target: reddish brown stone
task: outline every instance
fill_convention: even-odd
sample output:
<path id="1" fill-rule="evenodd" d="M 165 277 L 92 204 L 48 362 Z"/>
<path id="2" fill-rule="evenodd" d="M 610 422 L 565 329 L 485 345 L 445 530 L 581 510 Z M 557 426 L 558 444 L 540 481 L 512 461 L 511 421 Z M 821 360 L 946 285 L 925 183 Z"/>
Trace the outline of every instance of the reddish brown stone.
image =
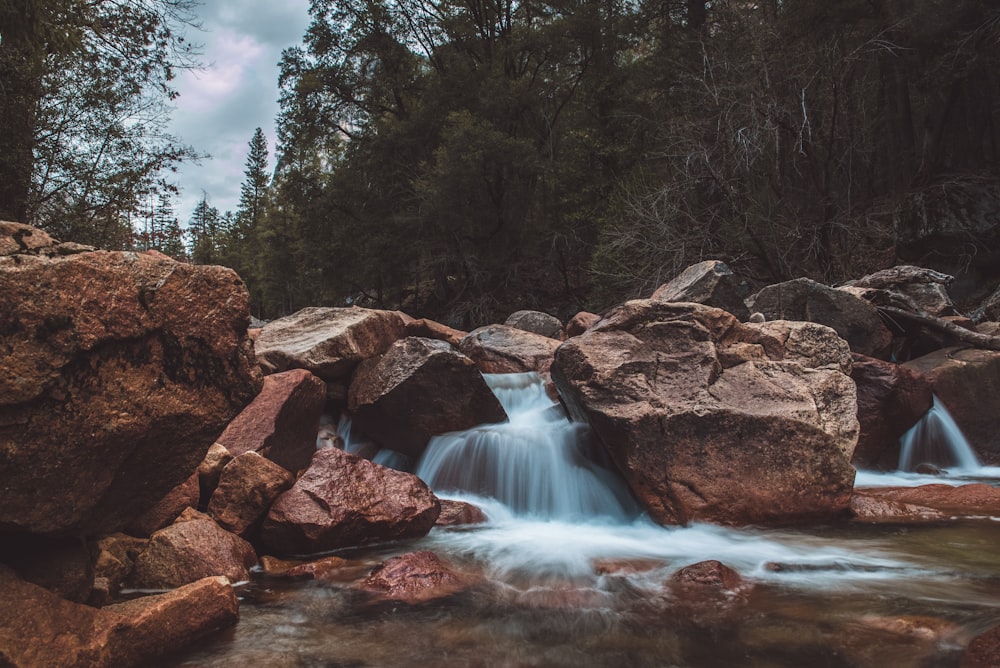
<path id="1" fill-rule="evenodd" d="M 90 551 L 82 538 L 52 538 L 27 535 L 8 535 L 0 539 L 0 562 L 12 568 L 20 578 L 45 588 L 67 599 L 77 602 L 87 601 L 91 593 L 95 573 Z"/>
<path id="2" fill-rule="evenodd" d="M 469 503 L 460 501 L 440 499 L 441 512 L 436 521 L 436 526 L 455 526 L 484 523 L 488 521 L 488 519 L 481 509 Z"/>
<path id="3" fill-rule="evenodd" d="M 880 498 L 863 492 L 855 491 L 851 499 L 850 509 L 855 518 L 868 522 L 886 521 L 891 522 L 917 522 L 943 519 L 948 516 L 940 511 L 931 508 Z"/>
<path id="4" fill-rule="evenodd" d="M 732 524 L 787 524 L 833 518 L 847 513 L 855 473 L 849 462 L 858 433 L 854 384 L 847 375 L 851 361 L 847 345 L 829 328 L 809 323 L 773 322 L 743 325 L 725 311 L 700 305 L 636 300 L 621 306 L 584 334 L 566 341 L 557 353 L 552 376 L 575 419 L 588 420 L 635 494 L 656 521 L 669 524 L 698 520 Z"/>
<path id="5" fill-rule="evenodd" d="M 997 626 L 975 637 L 969 644 L 961 661 L 960 668 L 995 668 L 1000 665 L 1000 626 Z"/>
<path id="6" fill-rule="evenodd" d="M 224 529 L 249 540 L 255 528 L 279 494 L 290 488 L 294 481 L 293 475 L 280 466 L 251 450 L 235 458 L 223 470 L 217 487 L 211 498 L 207 509 L 208 513 Z"/>
<path id="7" fill-rule="evenodd" d="M 931 382 L 934 392 L 950 413 L 984 464 L 1000 465 L 1000 352 L 968 348 L 945 348 L 906 363 L 905 367 L 922 375 Z"/>
<path id="8" fill-rule="evenodd" d="M 419 551 L 392 558 L 376 566 L 364 583 L 365 588 L 389 599 L 402 601 L 411 604 L 448 596 L 470 587 L 469 579 L 456 571 L 431 551 Z"/>
<path id="9" fill-rule="evenodd" d="M 197 471 L 186 480 L 171 491 L 155 505 L 140 516 L 130 522 L 126 529 L 131 534 L 136 536 L 147 537 L 156 531 L 172 523 L 185 508 L 198 506 L 200 495 L 200 488 L 199 477 Z"/>
<path id="10" fill-rule="evenodd" d="M 310 467 L 291 489 L 279 496 L 272 506 L 262 526 L 261 541 L 272 552 L 278 554 L 307 554 L 383 540 L 423 536 L 431 529 L 440 511 L 439 502 L 426 485 L 415 476 L 386 468 L 336 449 L 317 450 Z"/>
<path id="11" fill-rule="evenodd" d="M 533 371 L 546 373 L 551 365 L 555 350 L 560 346 L 560 341 L 504 325 L 491 325 L 471 331 L 460 343 L 459 350 L 473 360 L 484 373 L 517 373 Z"/>
<path id="12" fill-rule="evenodd" d="M 249 579 L 249 569 L 257 564 L 256 555 L 251 545 L 237 536 L 224 530 L 210 519 L 194 519 L 176 523 L 153 534 L 147 547 L 137 558 L 130 582 L 133 587 L 153 589 L 178 587 L 205 577 L 223 575 L 233 582 L 242 581 Z"/>
<path id="13" fill-rule="evenodd" d="M 941 511 L 949 515 L 985 515 L 1000 516 L 1000 489 L 986 484 L 972 484 L 955 487 L 943 484 L 933 484 L 914 487 L 869 488 L 862 491 L 864 495 L 871 498 Z"/>
<path id="14" fill-rule="evenodd" d="M 95 542 L 91 549 L 94 554 L 94 588 L 87 603 L 100 607 L 116 596 L 131 575 L 135 562 L 139 555 L 148 545 L 149 541 L 145 538 L 138 538 L 121 533 L 117 533 L 102 538 Z"/>
<path id="15" fill-rule="evenodd" d="M 265 377 L 261 392 L 226 428 L 216 441 L 234 456 L 253 450 L 290 471 L 296 471 L 307 466 L 315 449 L 316 434 L 326 400 L 326 388 L 324 382 L 306 370 L 297 369 Z"/>
<path id="16" fill-rule="evenodd" d="M 600 321 L 601 316 L 590 312 L 580 311 L 567 322 L 565 329 L 566 338 L 577 336 L 581 334 Z"/>
<path id="17" fill-rule="evenodd" d="M 246 288 L 235 273 L 222 267 L 197 266 L 137 253 L 100 251 L 49 257 L 25 254 L 0 257 L 0 349 L 5 353 L 0 369 L 0 450 L 5 453 L 0 464 L 0 526 L 39 533 L 91 535 L 115 531 L 159 501 L 191 474 L 218 433 L 259 390 L 259 375 L 246 331 L 249 319 Z"/>
<path id="18" fill-rule="evenodd" d="M 11 256 L 21 254 L 35 253 L 54 248 L 57 242 L 47 233 L 41 230 L 22 223 L 7 221 L 0 221 L 0 256 Z"/>
<path id="19" fill-rule="evenodd" d="M 197 471 L 202 499 L 209 499 L 217 486 L 221 474 L 225 467 L 233 459 L 233 455 L 221 444 L 214 443 L 206 454 Z"/>
<path id="20" fill-rule="evenodd" d="M 716 560 L 709 560 L 696 563 L 680 569 L 671 576 L 670 584 L 672 588 L 689 589 L 707 589 L 718 592 L 736 590 L 745 584 L 737 571 Z"/>
<path id="21" fill-rule="evenodd" d="M 922 376 L 903 366 L 855 354 L 851 376 L 857 385 L 858 415 L 861 430 L 852 461 L 854 465 L 863 468 L 883 470 L 896 470 L 899 462 L 899 438 L 923 416 L 932 404 L 931 383 Z"/>
<path id="22" fill-rule="evenodd" d="M 353 425 L 383 446 L 418 459 L 431 437 L 440 434 L 468 429 L 480 424 L 501 422 L 507 419 L 505 411 L 486 383 L 475 363 L 442 341 L 413 337 L 408 337 L 393 344 L 383 356 L 364 361 L 358 368 L 349 390 L 348 405 L 353 417 Z"/>
<path id="23" fill-rule="evenodd" d="M 256 355 L 266 373 L 274 373 L 294 369 L 307 369 L 323 380 L 329 381 L 347 378 L 361 360 L 384 353 L 393 342 L 404 336 L 404 319 L 396 312 L 357 308 L 330 308 L 310 307 L 266 324 L 255 341 Z"/>
<path id="24" fill-rule="evenodd" d="M 739 292 L 739 285 L 736 277 L 726 264 L 717 260 L 707 260 L 688 267 L 680 274 L 654 292 L 650 298 L 657 301 L 678 302 L 694 302 L 722 309 L 742 321 L 746 321 L 750 314 Z"/>
<path id="25" fill-rule="evenodd" d="M 461 341 L 467 334 L 467 332 L 455 329 L 429 319 L 418 319 L 407 322 L 405 326 L 405 336 L 412 337 L 419 337 L 439 340 L 444 341 L 457 348 Z"/>

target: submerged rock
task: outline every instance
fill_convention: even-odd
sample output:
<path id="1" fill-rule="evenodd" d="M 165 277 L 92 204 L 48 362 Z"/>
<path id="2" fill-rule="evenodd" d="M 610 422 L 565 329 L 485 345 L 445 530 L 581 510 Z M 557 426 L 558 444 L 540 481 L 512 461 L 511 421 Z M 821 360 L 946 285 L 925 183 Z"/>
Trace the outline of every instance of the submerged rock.
<path id="1" fill-rule="evenodd" d="M 421 537 L 430 530 L 440 512 L 440 504 L 427 486 L 415 476 L 390 469 L 339 450 L 331 448 L 317 451 L 309 468 L 291 489 L 282 494 L 272 505 L 262 527 L 261 538 L 262 544 L 275 554 L 308 554 L 384 540 Z"/>
<path id="2" fill-rule="evenodd" d="M 334 308 L 310 307 L 266 324 L 255 341 L 255 349 L 261 365 L 268 374 L 293 369 L 306 369 L 325 381 L 334 381 L 347 378 L 361 360 L 384 353 L 392 343 L 404 336 L 404 319 L 397 312 L 357 308 Z"/>
<path id="3" fill-rule="evenodd" d="M 348 405 L 355 426 L 383 446 L 402 453 L 415 460 L 419 458 L 431 437 L 448 432 L 465 430 L 484 423 L 503 422 L 507 417 L 505 411 L 487 384 L 475 363 L 442 341 L 413 337 L 408 337 L 393 344 L 383 356 L 365 361 L 359 367 L 349 388 Z"/>
<path id="4" fill-rule="evenodd" d="M 470 587 L 470 580 L 458 572 L 431 551 L 420 551 L 406 554 L 389 559 L 375 567 L 363 584 L 364 588 L 377 593 L 388 599 L 411 603 L 418 603 L 448 596 Z"/>
<path id="5" fill-rule="evenodd" d="M 436 521 L 436 526 L 460 526 L 484 523 L 488 521 L 487 517 L 480 508 L 472 504 L 460 501 L 440 499 L 441 512 Z"/>
<path id="6" fill-rule="evenodd" d="M 862 491 L 865 497 L 937 510 L 947 515 L 969 516 L 974 515 L 988 515 L 1000 518 L 1000 489 L 987 484 L 978 483 L 969 485 L 955 486 L 944 484 L 934 484 L 911 487 L 868 488 Z"/>
<path id="7" fill-rule="evenodd" d="M 557 353 L 552 375 L 575 418 L 589 421 L 634 493 L 655 520 L 665 525 L 704 521 L 728 524 L 788 524 L 827 519 L 847 513 L 854 477 L 850 461 L 858 436 L 854 384 L 847 375 L 852 363 L 847 345 L 829 328 L 809 323 L 772 322 L 743 325 L 725 311 L 700 305 L 636 300 L 619 307 L 586 333 L 565 342 Z"/>
<path id="8" fill-rule="evenodd" d="M 459 350 L 476 362 L 483 373 L 500 373 L 547 372 L 551 364 L 554 353 L 560 344 L 559 340 L 551 338 L 505 325 L 490 325 L 471 331 L 460 343 Z"/>
<path id="9" fill-rule="evenodd" d="M 155 504 L 190 475 L 220 431 L 255 395 L 261 384 L 247 332 L 249 317 L 247 290 L 237 275 L 228 268 L 182 264 L 159 254 L 96 251 L 65 255 L 6 251 L 0 258 L 0 341 L 0 452 L 0 530 L 79 535 L 113 532 Z M 43 233 L 0 232 L 0 238 L 17 242 L 19 248 Z"/>
<path id="10" fill-rule="evenodd" d="M 673 279 L 656 290 L 651 297 L 655 301 L 678 302 L 693 302 L 719 308 L 730 313 L 740 320 L 745 321 L 749 319 L 750 313 L 743 299 L 740 295 L 738 282 L 731 269 L 723 262 L 716 260 L 709 260 L 690 266 Z"/>

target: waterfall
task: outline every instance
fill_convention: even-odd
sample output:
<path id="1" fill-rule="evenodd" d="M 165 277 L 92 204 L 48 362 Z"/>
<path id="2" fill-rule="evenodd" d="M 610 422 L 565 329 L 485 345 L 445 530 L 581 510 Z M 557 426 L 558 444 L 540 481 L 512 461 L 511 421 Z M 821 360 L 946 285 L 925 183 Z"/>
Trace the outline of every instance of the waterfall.
<path id="1" fill-rule="evenodd" d="M 900 471 L 913 471 L 919 464 L 926 463 L 968 471 L 979 469 L 981 465 L 969 443 L 948 411 L 935 394 L 932 406 L 924 416 L 900 438 L 901 445 L 899 467 Z"/>
<path id="2" fill-rule="evenodd" d="M 467 494 L 496 499 L 518 516 L 540 519 L 580 520 L 596 519 L 628 521 L 639 513 L 623 481 L 611 471 L 597 463 L 587 426 L 569 421 L 559 405 L 547 396 L 543 379 L 536 373 L 485 374 L 485 378 L 507 412 L 509 421 L 433 437 L 415 471 L 435 492 L 446 494 Z"/>

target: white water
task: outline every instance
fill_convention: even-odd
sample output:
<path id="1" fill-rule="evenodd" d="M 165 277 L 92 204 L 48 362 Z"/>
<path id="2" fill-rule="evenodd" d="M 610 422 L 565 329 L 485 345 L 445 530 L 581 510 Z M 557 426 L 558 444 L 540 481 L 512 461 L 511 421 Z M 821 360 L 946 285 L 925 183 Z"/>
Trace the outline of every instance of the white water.
<path id="1" fill-rule="evenodd" d="M 935 395 L 932 406 L 922 418 L 900 438 L 901 447 L 899 466 L 900 471 L 912 471 L 921 463 L 929 463 L 945 468 L 969 471 L 979 469 L 981 465 L 971 446 L 946 408 Z"/>

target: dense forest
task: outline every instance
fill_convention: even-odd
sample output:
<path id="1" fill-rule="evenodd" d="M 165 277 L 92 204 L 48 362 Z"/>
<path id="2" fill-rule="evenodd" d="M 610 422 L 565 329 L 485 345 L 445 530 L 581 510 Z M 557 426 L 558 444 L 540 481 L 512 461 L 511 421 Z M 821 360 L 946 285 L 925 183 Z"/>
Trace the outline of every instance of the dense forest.
<path id="1" fill-rule="evenodd" d="M 159 118 L 176 68 L 195 66 L 197 57 L 182 33 L 195 19 L 190 1 L 0 0 L 0 216 L 38 224 L 62 238 L 109 247 L 153 248 L 194 262 L 227 264 L 241 273 L 250 288 L 255 315 L 270 319 L 307 305 L 358 304 L 407 310 L 460 327 L 476 326 L 520 308 L 538 308 L 564 316 L 652 290 L 692 262 L 717 257 L 753 283 L 803 276 L 834 283 L 904 260 L 922 218 L 907 213 L 932 189 L 976 185 L 996 194 L 1000 153 L 1000 8 L 989 0 L 716 0 L 314 0 L 303 44 L 285 51 L 280 66 L 280 112 L 273 167 L 262 131 L 251 137 L 239 208 L 222 214 L 204 198 L 182 231 L 172 207 L 168 169 L 197 152 L 163 133 Z"/>

